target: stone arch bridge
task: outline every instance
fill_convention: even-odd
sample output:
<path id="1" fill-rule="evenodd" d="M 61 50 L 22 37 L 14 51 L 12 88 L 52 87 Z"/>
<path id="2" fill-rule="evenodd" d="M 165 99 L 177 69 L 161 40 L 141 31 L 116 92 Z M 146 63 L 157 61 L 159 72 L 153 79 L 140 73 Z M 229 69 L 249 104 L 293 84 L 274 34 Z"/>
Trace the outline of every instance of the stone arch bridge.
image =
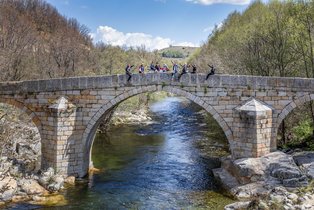
<path id="1" fill-rule="evenodd" d="M 101 121 L 121 102 L 131 97 L 141 93 L 159 91 L 164 91 L 176 94 L 187 98 L 199 105 L 212 115 L 221 127 L 228 140 L 233 158 L 250 157 L 258 157 L 276 150 L 276 138 L 278 128 L 284 118 L 296 107 L 314 99 L 314 79 L 243 76 L 221 75 L 213 75 L 207 81 L 204 74 L 187 74 L 182 76 L 180 81 L 171 81 L 171 74 L 161 73 L 151 73 L 139 75 L 133 75 L 131 82 L 127 84 L 125 75 L 119 75 L 92 77 L 83 77 L 16 82 L 0 83 L 0 102 L 12 105 L 21 109 L 29 115 L 39 131 L 42 142 L 42 168 L 52 167 L 65 175 L 73 175 L 81 177 L 87 174 L 91 161 L 91 150 L 96 130 Z"/>

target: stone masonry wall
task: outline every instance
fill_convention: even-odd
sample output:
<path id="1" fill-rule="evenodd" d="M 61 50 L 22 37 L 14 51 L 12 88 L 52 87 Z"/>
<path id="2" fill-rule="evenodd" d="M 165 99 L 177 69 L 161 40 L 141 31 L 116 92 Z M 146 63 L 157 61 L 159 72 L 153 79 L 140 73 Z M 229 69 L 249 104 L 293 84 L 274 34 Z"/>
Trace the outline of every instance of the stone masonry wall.
<path id="1" fill-rule="evenodd" d="M 259 156 L 265 153 L 258 147 L 255 154 L 248 141 L 251 137 L 234 135 L 244 128 L 241 124 L 240 114 L 235 111 L 236 107 L 253 98 L 263 102 L 272 108 L 272 119 L 267 121 L 267 127 L 270 137 L 269 150 L 273 152 L 276 148 L 276 138 L 279 125 L 284 118 L 296 107 L 308 101 L 314 100 L 314 79 L 264 77 L 217 75 L 212 76 L 206 81 L 206 75 L 200 74 L 191 74 L 183 75 L 180 81 L 171 81 L 171 75 L 163 73 L 151 73 L 143 75 L 133 75 L 131 83 L 127 83 L 125 75 L 119 75 L 95 77 L 85 77 L 18 82 L 0 83 L 0 102 L 11 104 L 23 110 L 30 115 L 40 132 L 42 140 L 43 167 L 53 166 L 62 173 L 69 175 L 84 176 L 87 172 L 90 161 L 90 153 L 95 132 L 100 120 L 106 115 L 107 111 L 129 97 L 145 92 L 164 91 L 170 92 L 187 98 L 201 106 L 214 117 L 225 133 L 227 137 L 234 157 L 249 156 Z M 68 104 L 72 104 L 69 109 L 59 110 L 50 108 L 62 97 L 66 98 Z M 264 127 L 255 129 L 263 131 Z M 252 151 L 248 153 L 243 151 Z"/>

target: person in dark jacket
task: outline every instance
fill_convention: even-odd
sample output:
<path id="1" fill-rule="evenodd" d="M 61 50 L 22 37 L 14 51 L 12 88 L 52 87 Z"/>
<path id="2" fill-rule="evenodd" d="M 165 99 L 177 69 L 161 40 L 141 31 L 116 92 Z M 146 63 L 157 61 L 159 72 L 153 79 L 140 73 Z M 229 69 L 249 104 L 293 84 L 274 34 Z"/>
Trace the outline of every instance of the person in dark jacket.
<path id="1" fill-rule="evenodd" d="M 155 71 L 158 72 L 160 71 L 160 64 L 159 66 L 157 62 L 155 66 Z"/>
<path id="2" fill-rule="evenodd" d="M 131 72 L 133 65 L 132 66 L 129 64 L 128 64 L 125 69 L 126 73 L 126 75 L 128 75 L 127 83 L 128 82 L 131 80 L 132 74 Z"/>
<path id="3" fill-rule="evenodd" d="M 187 73 L 188 72 L 187 68 L 188 68 L 186 63 L 183 65 L 181 65 L 182 69 L 181 73 L 178 78 L 180 81 L 181 76 Z"/>
<path id="4" fill-rule="evenodd" d="M 195 64 L 192 64 L 192 72 L 190 73 L 195 74 L 196 74 L 197 68 Z"/>
<path id="5" fill-rule="evenodd" d="M 153 62 L 150 64 L 150 69 L 151 71 L 155 71 L 156 70 Z"/>
<path id="6" fill-rule="evenodd" d="M 209 77 L 209 76 L 214 75 L 216 70 L 213 65 L 209 65 L 208 63 L 208 65 L 210 68 L 210 70 L 206 77 L 206 81 Z"/>

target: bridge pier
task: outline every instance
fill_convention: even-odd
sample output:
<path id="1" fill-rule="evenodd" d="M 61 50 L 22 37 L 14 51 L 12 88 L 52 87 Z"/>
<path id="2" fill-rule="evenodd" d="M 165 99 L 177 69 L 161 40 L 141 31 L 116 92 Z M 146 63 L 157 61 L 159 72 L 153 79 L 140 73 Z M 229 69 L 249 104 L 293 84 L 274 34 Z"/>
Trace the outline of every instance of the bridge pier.
<path id="1" fill-rule="evenodd" d="M 47 120 L 43 127 L 44 138 L 42 140 L 42 168 L 45 169 L 49 167 L 54 168 L 56 172 L 60 173 L 65 175 L 76 174 L 76 170 L 75 166 L 77 162 L 77 158 L 79 158 L 75 156 L 76 151 L 75 144 L 75 139 L 72 137 L 75 132 L 76 108 L 73 104 L 69 103 L 67 99 L 61 96 L 55 103 L 48 107 L 48 113 Z"/>
<path id="2" fill-rule="evenodd" d="M 234 117 L 235 121 L 233 130 L 234 136 L 234 143 L 231 149 L 233 158 L 238 159 L 238 158 L 255 157 L 260 157 L 267 154 L 271 152 L 272 141 L 273 137 L 272 133 L 273 119 L 273 109 L 266 104 L 258 100 L 251 98 L 250 100 L 239 106 L 235 108 Z"/>

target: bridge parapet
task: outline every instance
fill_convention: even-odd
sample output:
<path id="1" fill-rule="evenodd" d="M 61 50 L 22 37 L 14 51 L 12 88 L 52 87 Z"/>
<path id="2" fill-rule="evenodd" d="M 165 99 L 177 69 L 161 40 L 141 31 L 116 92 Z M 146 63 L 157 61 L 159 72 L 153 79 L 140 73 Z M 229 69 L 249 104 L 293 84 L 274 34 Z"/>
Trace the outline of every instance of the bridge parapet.
<path id="1" fill-rule="evenodd" d="M 0 83 L 0 94 L 28 93 L 49 92 L 73 90 L 112 88 L 126 86 L 132 86 L 161 85 L 169 85 L 191 87 L 196 86 L 219 87 L 225 88 L 240 87 L 250 89 L 257 89 L 266 90 L 271 89 L 282 90 L 289 89 L 297 91 L 304 90 L 306 91 L 314 89 L 314 79 L 298 78 L 263 77 L 259 76 L 231 75 L 211 75 L 208 80 L 205 80 L 206 76 L 205 74 L 189 74 L 183 75 L 180 81 L 171 79 L 171 74 L 167 73 L 149 73 L 147 74 L 134 74 L 130 83 L 126 81 L 127 75 L 96 76 L 94 77 L 77 77 L 57 79 L 11 82 L 4 82 Z"/>

